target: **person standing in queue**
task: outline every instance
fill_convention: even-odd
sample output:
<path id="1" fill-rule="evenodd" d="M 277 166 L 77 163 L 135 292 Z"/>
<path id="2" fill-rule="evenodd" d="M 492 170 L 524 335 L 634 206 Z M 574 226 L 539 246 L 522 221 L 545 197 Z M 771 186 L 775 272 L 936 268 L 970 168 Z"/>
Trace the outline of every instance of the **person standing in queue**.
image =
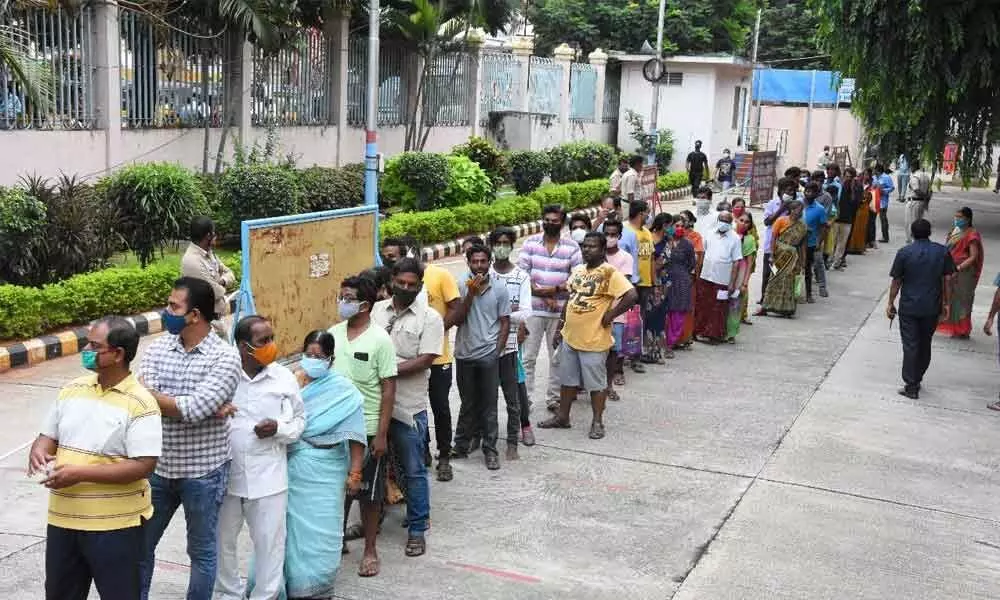
<path id="1" fill-rule="evenodd" d="M 338 301 L 338 310 L 341 321 L 329 329 L 334 338 L 334 370 L 354 383 L 363 396 L 368 450 L 362 472 L 360 491 L 356 497 L 361 503 L 361 513 L 365 544 L 364 552 L 358 572 L 360 577 L 371 577 L 379 574 L 380 566 L 376 545 L 380 514 L 386 491 L 386 458 L 389 430 L 395 404 L 397 368 L 396 354 L 392 339 L 385 329 L 372 323 L 371 312 L 376 302 L 377 292 L 376 284 L 370 278 L 354 276 L 342 281 Z M 344 509 L 345 526 L 353 498 L 348 496 Z"/>
<path id="2" fill-rule="evenodd" d="M 542 208 L 543 233 L 527 237 L 519 253 L 517 265 L 530 276 L 532 299 L 532 315 L 526 320 L 529 334 L 525 343 L 523 357 L 529 394 L 535 394 L 536 366 L 539 353 L 544 343 L 549 355 L 549 375 L 546 396 L 547 409 L 555 411 L 558 406 L 560 384 L 558 372 L 559 361 L 554 341 L 559 328 L 559 319 L 566 300 L 566 284 L 572 268 L 582 263 L 579 244 L 562 235 L 567 215 L 560 205 L 548 205 Z"/>
<path id="3" fill-rule="evenodd" d="M 397 364 L 396 395 L 389 429 L 393 445 L 400 457 L 407 486 L 407 513 L 406 522 L 410 532 L 404 553 L 411 557 L 421 556 L 426 550 L 424 534 L 429 527 L 430 507 L 430 491 L 423 454 L 428 425 L 426 388 L 431 367 L 440 354 L 444 343 L 444 328 L 441 316 L 418 297 L 426 276 L 423 265 L 414 258 L 404 258 L 394 264 L 392 276 L 392 298 L 376 302 L 371 314 L 372 323 L 388 332 L 393 342 Z"/>
<path id="4" fill-rule="evenodd" d="M 253 569 L 248 586 L 249 600 L 268 600 L 277 597 L 283 586 L 288 489 L 287 446 L 297 440 L 305 427 L 305 412 L 296 377 L 288 368 L 276 362 L 278 352 L 271 323 L 262 316 L 252 315 L 240 319 L 235 328 L 234 338 L 242 363 L 241 377 L 233 402 L 222 409 L 224 415 L 229 417 L 229 434 L 233 457 L 227 493 L 223 501 L 219 519 L 219 570 L 215 595 L 222 600 L 242 600 L 245 596 L 240 577 L 240 564 L 237 542 L 245 521 L 248 527 L 254 553 Z"/>
<path id="5" fill-rule="evenodd" d="M 638 293 L 625 276 L 606 261 L 606 239 L 604 233 L 590 232 L 583 241 L 584 264 L 575 267 L 568 283 L 570 297 L 560 318 L 560 330 L 555 342 L 560 344 L 560 361 L 561 396 L 557 414 L 537 426 L 547 429 L 570 427 L 570 408 L 580 389 L 590 393 L 593 417 L 589 435 L 590 439 L 602 439 L 605 435 L 603 416 L 607 398 L 606 371 L 607 353 L 613 345 L 612 326 L 614 319 L 626 312 L 638 301 Z"/>
<path id="6" fill-rule="evenodd" d="M 188 600 L 209 600 L 213 594 L 217 573 L 219 513 L 228 483 L 231 456 L 227 421 L 216 417 L 223 405 L 232 402 L 241 377 L 242 367 L 238 352 L 212 331 L 212 322 L 216 320 L 214 292 L 208 283 L 199 278 L 183 277 L 176 280 L 161 318 L 167 333 L 157 338 L 145 352 L 139 369 L 140 381 L 155 398 L 162 414 L 163 452 L 150 479 L 153 515 L 146 525 L 142 563 L 142 600 L 147 600 L 155 562 L 155 549 L 177 509 L 183 505 L 187 531 L 187 551 L 191 564 L 187 596 Z"/>
<path id="7" fill-rule="evenodd" d="M 624 227 L 635 235 L 637 241 L 636 264 L 637 280 L 635 284 L 639 298 L 638 302 L 644 324 L 649 317 L 650 303 L 653 293 L 655 280 L 654 259 L 655 246 L 652 234 L 645 224 L 649 215 L 649 204 L 641 199 L 629 205 L 629 221 Z M 637 373 L 645 372 L 641 357 L 633 357 L 631 367 Z M 644 340 L 643 354 L 647 354 L 651 350 Z"/>
<path id="8" fill-rule="evenodd" d="M 912 399 L 918 399 L 923 379 L 931 360 L 931 342 L 940 318 L 948 319 L 950 312 L 950 278 L 957 270 L 947 247 L 930 240 L 931 226 L 927 220 L 919 219 L 911 225 L 911 235 L 914 241 L 900 249 L 896 254 L 890 273 L 891 280 L 886 315 L 891 321 L 898 315 L 900 333 L 903 349 L 902 378 L 905 386 L 899 390 L 899 394 Z M 895 307 L 899 297 L 899 309 Z"/>
<path id="9" fill-rule="evenodd" d="M 213 322 L 213 328 L 219 336 L 226 340 L 227 332 L 222 320 L 229 312 L 229 304 L 226 297 L 227 289 L 235 283 L 235 274 L 214 254 L 213 249 L 218 237 L 214 223 L 209 217 L 201 216 L 193 218 L 190 227 L 190 243 L 181 260 L 180 276 L 185 277 L 193 277 L 202 279 L 210 284 L 214 292 L 217 320 Z"/>
<path id="10" fill-rule="evenodd" d="M 442 319 L 444 328 L 443 343 L 440 353 L 431 366 L 427 384 L 427 391 L 434 420 L 438 462 L 436 470 L 437 481 L 446 482 L 453 480 L 453 470 L 450 463 L 453 435 L 453 422 L 449 400 L 452 383 L 453 362 L 448 331 L 458 323 L 460 304 L 457 281 L 449 271 L 440 266 L 429 263 L 422 263 L 424 271 L 420 294 Z M 421 252 L 413 238 L 386 238 L 382 245 L 382 262 L 390 268 L 399 260 L 405 257 L 421 260 Z M 426 464 L 430 466 L 428 432 Z"/>
<path id="11" fill-rule="evenodd" d="M 161 453 L 162 434 L 160 412 L 156 401 L 129 371 L 140 340 L 132 324 L 122 317 L 104 317 L 90 327 L 81 357 L 82 366 L 91 373 L 77 378 L 61 389 L 43 422 L 29 453 L 28 476 L 42 474 L 41 484 L 50 489 L 45 555 L 45 599 L 50 600 L 87 600 L 92 582 L 103 600 L 134 600 L 140 596 L 140 560 L 143 554 L 143 530 L 153 511 L 148 480 Z"/>
<path id="12" fill-rule="evenodd" d="M 467 458 L 469 451 L 469 439 L 481 430 L 482 436 L 482 449 L 487 470 L 495 470 L 500 468 L 496 444 L 498 436 L 497 408 L 499 376 L 499 359 L 507 344 L 510 327 L 510 301 L 506 285 L 490 274 L 492 252 L 485 246 L 475 245 L 466 252 L 469 275 L 459 284 L 464 316 L 456 334 L 456 377 L 460 395 L 461 405 L 455 436 L 455 458 Z M 516 428 L 512 445 L 508 438 L 507 460 L 516 459 Z M 519 422 L 519 411 L 514 416 L 515 424 Z"/>

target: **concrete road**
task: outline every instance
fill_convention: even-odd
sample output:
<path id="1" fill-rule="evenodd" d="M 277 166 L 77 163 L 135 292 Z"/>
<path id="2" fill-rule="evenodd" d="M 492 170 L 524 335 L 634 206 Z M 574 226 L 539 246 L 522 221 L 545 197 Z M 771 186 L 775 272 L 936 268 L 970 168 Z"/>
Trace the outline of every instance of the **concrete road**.
<path id="1" fill-rule="evenodd" d="M 919 402 L 897 396 L 901 353 L 896 326 L 891 331 L 883 314 L 888 267 L 903 235 L 897 226 L 890 244 L 863 257 L 852 257 L 847 272 L 830 272 L 830 298 L 802 307 L 797 319 L 756 319 L 734 346 L 698 347 L 643 375 L 630 375 L 622 402 L 608 407 L 606 440 L 587 439 L 588 408 L 575 406 L 573 430 L 538 431 L 539 444 L 496 472 L 487 472 L 478 453 L 456 464 L 453 483 L 432 482 L 432 522 L 426 557 L 405 559 L 401 510 L 394 509 L 379 540 L 383 574 L 370 580 L 356 577 L 362 546 L 354 541 L 340 571 L 337 598 L 410 597 L 460 599 L 645 599 L 1000 598 L 1000 521 L 991 514 L 1000 456 L 1000 416 L 984 407 L 998 393 L 995 341 L 977 330 L 970 341 L 935 339 L 933 362 Z M 42 597 L 46 492 L 23 477 L 24 449 L 59 385 L 80 371 L 76 357 L 0 376 L 0 500 L 0 599 Z M 980 328 L 992 295 L 992 277 L 1000 268 L 1000 203 L 988 192 L 945 192 L 936 197 L 931 215 L 940 241 L 958 205 L 970 205 L 986 241 L 987 262 L 974 316 Z M 183 599 L 187 576 L 182 520 L 177 517 L 160 548 L 153 596 L 158 599 Z M 890 219 L 902 219 L 902 207 L 894 202 Z"/>

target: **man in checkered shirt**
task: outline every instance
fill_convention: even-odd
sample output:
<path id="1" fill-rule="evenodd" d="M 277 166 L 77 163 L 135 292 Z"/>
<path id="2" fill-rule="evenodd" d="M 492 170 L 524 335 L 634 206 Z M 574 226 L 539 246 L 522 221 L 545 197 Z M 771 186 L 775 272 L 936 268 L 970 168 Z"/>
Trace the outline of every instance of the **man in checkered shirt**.
<path id="1" fill-rule="evenodd" d="M 210 600 L 216 579 L 218 515 L 228 482 L 230 454 L 227 422 L 222 416 L 232 400 L 239 381 L 241 365 L 238 353 L 213 332 L 211 324 L 215 317 L 215 297 L 211 286 L 202 279 L 183 277 L 176 281 L 161 317 L 168 333 L 155 340 L 144 354 L 139 372 L 141 381 L 156 399 L 162 412 L 163 444 L 161 458 L 150 480 L 154 513 L 145 527 L 144 555 L 141 562 L 142 600 L 147 600 L 153 571 L 155 548 L 178 507 L 183 506 L 187 528 L 188 551 L 191 567 L 187 600 Z"/>

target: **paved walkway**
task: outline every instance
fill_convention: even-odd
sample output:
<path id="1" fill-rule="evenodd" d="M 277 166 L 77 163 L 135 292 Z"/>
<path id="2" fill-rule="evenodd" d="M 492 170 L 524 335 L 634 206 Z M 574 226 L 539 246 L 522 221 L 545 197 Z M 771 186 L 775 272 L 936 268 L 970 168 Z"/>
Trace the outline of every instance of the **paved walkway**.
<path id="1" fill-rule="evenodd" d="M 587 440 L 588 408 L 575 406 L 573 430 L 538 432 L 539 444 L 496 472 L 487 472 L 479 454 L 455 464 L 455 481 L 432 484 L 432 522 L 427 556 L 405 559 L 401 511 L 392 512 L 380 540 L 383 574 L 367 581 L 355 576 L 362 546 L 354 542 L 340 572 L 338 598 L 357 600 L 376 597 L 567 599 L 617 599 L 624 593 L 638 599 L 1000 598 L 1000 524 L 992 512 L 1000 453 L 1000 416 L 984 408 L 997 395 L 995 341 L 975 331 L 971 341 L 935 340 L 933 362 L 919 402 L 897 396 L 901 354 L 896 327 L 890 332 L 883 313 L 888 267 L 901 239 L 898 227 L 892 244 L 865 257 L 852 257 L 846 273 L 830 273 L 830 298 L 802 308 L 797 319 L 757 319 L 734 346 L 700 347 L 643 376 L 631 375 L 622 402 L 609 406 L 606 440 Z M 0 461 L 0 598 L 41 598 L 44 548 L 45 492 L 23 478 L 24 450 Z M 30 439 L 57 386 L 79 370 L 71 358 L 0 376 L 0 457 Z M 976 210 L 976 221 L 987 240 L 987 262 L 974 316 L 980 328 L 992 294 L 991 279 L 1000 266 L 1000 205 L 991 193 L 940 194 L 931 215 L 940 240 L 959 200 Z M 161 548 L 153 592 L 156 599 L 183 598 L 187 572 L 182 520 L 176 519 Z M 894 203 L 892 217 L 902 216 L 901 206 Z"/>

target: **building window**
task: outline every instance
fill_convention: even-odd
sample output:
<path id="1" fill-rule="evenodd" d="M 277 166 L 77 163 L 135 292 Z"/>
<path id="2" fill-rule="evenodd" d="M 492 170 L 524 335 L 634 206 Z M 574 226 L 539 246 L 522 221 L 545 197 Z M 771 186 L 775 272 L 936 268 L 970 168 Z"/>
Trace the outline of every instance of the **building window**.
<path id="1" fill-rule="evenodd" d="M 740 86 L 734 87 L 734 96 L 732 114 L 731 128 L 734 130 L 738 129 L 740 113 L 742 94 L 741 95 L 742 90 Z"/>
<path id="2" fill-rule="evenodd" d="M 683 72 L 667 72 L 662 80 L 669 86 L 683 86 Z"/>

